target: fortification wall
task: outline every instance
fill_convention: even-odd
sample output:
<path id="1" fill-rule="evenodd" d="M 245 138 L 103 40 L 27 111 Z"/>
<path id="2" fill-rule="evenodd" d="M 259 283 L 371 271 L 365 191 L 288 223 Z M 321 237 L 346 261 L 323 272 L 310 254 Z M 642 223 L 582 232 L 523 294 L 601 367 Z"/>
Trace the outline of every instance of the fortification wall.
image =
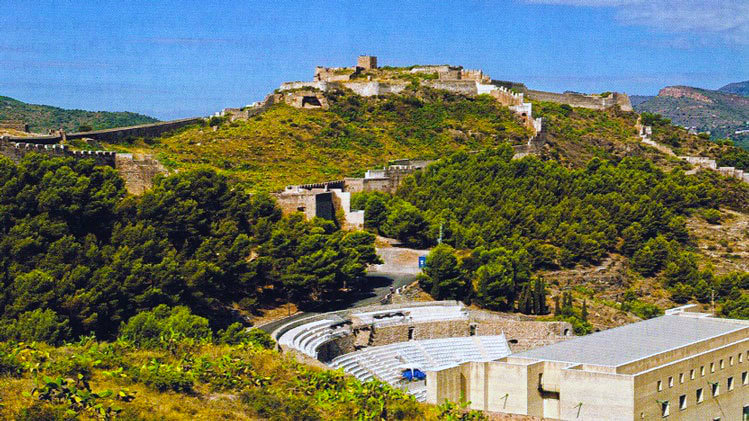
<path id="1" fill-rule="evenodd" d="M 316 215 L 316 194 L 309 191 L 303 191 L 296 193 L 288 193 L 274 194 L 277 203 L 284 215 L 296 212 L 300 212 L 304 213 L 307 219 L 313 219 Z"/>
<path id="2" fill-rule="evenodd" d="M 626 94 L 618 93 L 613 93 L 607 97 L 603 97 L 596 95 L 587 95 L 568 92 L 562 93 L 556 93 L 533 90 L 526 90 L 526 97 L 532 100 L 553 102 L 557 103 L 566 104 L 576 107 L 601 110 L 618 104 L 623 111 L 632 111 L 631 102 Z"/>
<path id="3" fill-rule="evenodd" d="M 69 157 L 77 159 L 93 159 L 96 165 L 102 165 L 115 167 L 115 152 L 105 151 L 75 151 L 71 150 L 65 145 L 50 145 L 31 143 L 16 142 L 8 141 L 7 138 L 0 140 L 0 154 L 8 157 L 15 162 L 19 162 L 27 153 L 37 153 L 54 157 Z"/>
<path id="4" fill-rule="evenodd" d="M 169 173 L 164 166 L 150 155 L 144 154 L 121 154 L 119 153 L 115 155 L 115 167 L 120 175 L 125 181 L 125 186 L 128 192 L 135 195 L 143 194 L 153 186 L 153 180 L 156 175 Z"/>
<path id="5" fill-rule="evenodd" d="M 91 138 L 97 140 L 113 143 L 130 138 L 154 138 L 189 125 L 196 124 L 202 120 L 202 118 L 188 118 L 184 119 L 155 123 L 126 127 L 95 131 L 76 133 L 66 135 L 66 139 Z"/>
<path id="6" fill-rule="evenodd" d="M 424 85 L 432 88 L 445 90 L 456 93 L 470 96 L 478 94 L 478 89 L 475 81 L 471 80 L 429 80 L 422 83 Z"/>
<path id="7" fill-rule="evenodd" d="M 133 126 L 77 133 L 52 135 L 48 136 L 18 137 L 9 137 L 9 141 L 29 143 L 48 144 L 58 143 L 65 139 L 79 139 L 88 138 L 113 143 L 130 138 L 151 138 L 158 137 L 168 132 L 173 131 L 186 126 L 200 122 L 203 118 L 188 118 L 184 119 Z"/>

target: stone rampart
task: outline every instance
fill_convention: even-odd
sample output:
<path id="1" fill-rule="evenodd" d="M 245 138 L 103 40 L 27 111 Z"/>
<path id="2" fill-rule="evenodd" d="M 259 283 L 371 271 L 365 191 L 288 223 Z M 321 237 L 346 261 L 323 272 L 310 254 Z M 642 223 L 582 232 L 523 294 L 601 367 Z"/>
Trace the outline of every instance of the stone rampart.
<path id="1" fill-rule="evenodd" d="M 127 154 L 117 153 L 115 156 L 115 167 L 120 175 L 125 181 L 125 186 L 128 192 L 135 195 L 143 194 L 153 186 L 153 179 L 160 174 L 167 174 L 168 172 L 164 166 L 150 155 L 144 154 Z"/>
<path id="2" fill-rule="evenodd" d="M 114 143 L 131 138 L 153 138 L 189 125 L 195 124 L 201 121 L 203 118 L 188 118 L 184 119 L 139 125 L 102 130 L 45 136 L 19 137 L 11 137 L 7 140 L 12 141 L 28 143 L 49 144 L 59 143 L 63 140 L 68 139 L 79 139 L 88 138 L 106 142 Z"/>
<path id="3" fill-rule="evenodd" d="M 561 93 L 556 93 L 533 90 L 527 90 L 525 93 L 528 99 L 539 101 L 545 101 L 566 104 L 571 106 L 591 109 L 602 110 L 617 105 L 624 111 L 632 111 L 633 109 L 627 95 L 620 93 L 613 93 L 606 97 L 598 95 L 588 95 L 569 92 Z"/>
<path id="4" fill-rule="evenodd" d="M 479 94 L 476 81 L 472 80 L 428 80 L 421 83 L 424 84 L 422 85 L 435 89 L 446 90 L 450 92 L 471 96 Z"/>
<path id="5" fill-rule="evenodd" d="M 80 151 L 70 150 L 67 145 L 50 144 L 52 145 L 8 141 L 6 136 L 0 142 L 0 154 L 8 157 L 15 162 L 19 162 L 27 153 L 37 153 L 54 157 L 69 157 L 77 159 L 92 159 L 98 165 L 102 165 L 115 167 L 115 152 L 105 151 Z"/>

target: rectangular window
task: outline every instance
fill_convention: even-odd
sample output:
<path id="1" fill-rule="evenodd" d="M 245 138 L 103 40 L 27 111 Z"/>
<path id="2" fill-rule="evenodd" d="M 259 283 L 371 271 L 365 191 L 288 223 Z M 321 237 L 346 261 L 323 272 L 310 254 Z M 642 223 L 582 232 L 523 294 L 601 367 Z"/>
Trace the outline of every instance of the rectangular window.
<path id="1" fill-rule="evenodd" d="M 727 391 L 730 391 L 734 389 L 734 378 L 732 377 L 728 377 L 727 382 Z"/>
<path id="2" fill-rule="evenodd" d="M 713 373 L 715 372 L 715 363 L 710 363 L 710 372 Z"/>
<path id="3" fill-rule="evenodd" d="M 699 404 L 703 402 L 704 401 L 704 397 L 703 388 L 698 388 L 696 391 L 696 403 Z"/>
<path id="4" fill-rule="evenodd" d="M 719 362 L 719 365 L 720 369 L 724 369 L 724 361 L 722 358 Z"/>
<path id="5" fill-rule="evenodd" d="M 680 373 L 679 376 L 679 380 L 680 384 L 683 384 L 685 380 L 685 376 L 684 373 Z"/>
<path id="6" fill-rule="evenodd" d="M 674 381 L 673 383 L 673 378 L 671 375 L 668 379 L 668 384 L 669 388 L 673 387 Z"/>
<path id="7" fill-rule="evenodd" d="M 700 371 L 702 377 L 704 377 L 705 373 L 705 366 L 701 366 Z"/>
<path id="8" fill-rule="evenodd" d="M 657 383 L 657 391 L 662 391 L 663 387 L 662 389 L 662 381 L 658 380 Z"/>
<path id="9" fill-rule="evenodd" d="M 748 385 L 749 383 L 749 376 L 747 372 L 743 372 L 742 375 L 742 385 Z"/>
<path id="10" fill-rule="evenodd" d="M 662 409 L 662 417 L 668 417 L 670 413 L 670 406 L 669 401 L 665 401 L 661 403 Z"/>
<path id="11" fill-rule="evenodd" d="M 687 406 L 687 399 L 686 395 L 681 395 L 679 398 L 679 407 L 681 411 L 686 410 Z"/>
<path id="12" fill-rule="evenodd" d="M 730 357 L 729 358 L 729 366 L 733 366 L 734 364 L 734 357 L 732 356 Z"/>
<path id="13" fill-rule="evenodd" d="M 690 379 L 693 380 L 695 379 L 695 371 L 696 370 L 692 369 L 690 371 Z"/>
<path id="14" fill-rule="evenodd" d="M 739 353 L 738 356 L 739 363 L 743 363 L 743 353 Z"/>
<path id="15" fill-rule="evenodd" d="M 719 388 L 719 383 L 717 382 L 712 384 L 711 383 L 712 389 L 712 395 L 713 397 L 717 397 L 719 394 L 720 393 Z"/>

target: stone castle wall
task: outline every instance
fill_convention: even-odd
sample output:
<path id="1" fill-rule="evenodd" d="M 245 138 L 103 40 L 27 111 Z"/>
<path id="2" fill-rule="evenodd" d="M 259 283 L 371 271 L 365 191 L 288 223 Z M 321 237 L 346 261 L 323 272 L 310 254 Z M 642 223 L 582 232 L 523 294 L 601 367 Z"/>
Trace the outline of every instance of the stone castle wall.
<path id="1" fill-rule="evenodd" d="M 68 157 L 78 159 L 92 159 L 97 165 L 101 165 L 115 167 L 115 152 L 105 151 L 78 151 L 70 150 L 66 145 L 26 143 L 9 141 L 7 136 L 0 141 L 0 154 L 6 156 L 15 162 L 19 162 L 27 153 L 37 153 L 54 157 Z"/>
<path id="2" fill-rule="evenodd" d="M 602 110 L 617 105 L 624 111 L 633 111 L 629 98 L 626 94 L 618 93 L 613 93 L 607 97 L 603 97 L 596 95 L 587 95 L 567 92 L 565 93 L 556 93 L 533 90 L 526 90 L 526 96 L 529 100 L 544 101 L 566 104 L 571 106 L 591 109 Z"/>
<path id="3" fill-rule="evenodd" d="M 0 155 L 6 156 L 15 162 L 19 162 L 27 153 L 36 153 L 53 157 L 68 157 L 76 159 L 92 159 L 96 165 L 114 167 L 125 181 L 125 187 L 129 193 L 139 195 L 152 187 L 154 177 L 158 174 L 166 174 L 167 170 L 155 159 L 149 155 L 139 154 L 121 154 L 109 151 L 84 151 L 70 150 L 68 146 L 56 144 L 49 145 L 30 143 L 11 142 L 3 139 L 0 143 Z"/>
<path id="4" fill-rule="evenodd" d="M 144 154 L 127 154 L 117 153 L 115 156 L 115 167 L 120 175 L 125 181 L 125 186 L 128 192 L 135 195 L 143 194 L 153 186 L 153 179 L 160 174 L 169 174 L 164 166 L 150 155 Z"/>
<path id="5" fill-rule="evenodd" d="M 189 118 L 177 120 L 125 127 L 94 131 L 46 136 L 20 137 L 9 137 L 9 141 L 29 143 L 48 144 L 60 143 L 63 139 L 79 139 L 88 138 L 110 143 L 114 143 L 131 138 L 154 138 L 189 125 L 196 124 L 200 122 L 203 118 Z"/>

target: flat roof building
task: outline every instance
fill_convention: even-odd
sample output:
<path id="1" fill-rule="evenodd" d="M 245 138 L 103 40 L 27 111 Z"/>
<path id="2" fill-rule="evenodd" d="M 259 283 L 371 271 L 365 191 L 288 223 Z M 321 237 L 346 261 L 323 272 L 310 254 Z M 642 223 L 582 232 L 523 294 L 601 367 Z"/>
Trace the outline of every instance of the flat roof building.
<path id="1" fill-rule="evenodd" d="M 488 411 L 512 413 L 567 420 L 749 420 L 749 321 L 712 318 L 706 314 L 691 312 L 693 305 L 667 311 L 664 316 L 619 327 L 509 356 L 495 361 L 466 363 L 427 373 L 427 402 L 438 403 L 446 399 L 470 401 L 470 408 Z"/>

